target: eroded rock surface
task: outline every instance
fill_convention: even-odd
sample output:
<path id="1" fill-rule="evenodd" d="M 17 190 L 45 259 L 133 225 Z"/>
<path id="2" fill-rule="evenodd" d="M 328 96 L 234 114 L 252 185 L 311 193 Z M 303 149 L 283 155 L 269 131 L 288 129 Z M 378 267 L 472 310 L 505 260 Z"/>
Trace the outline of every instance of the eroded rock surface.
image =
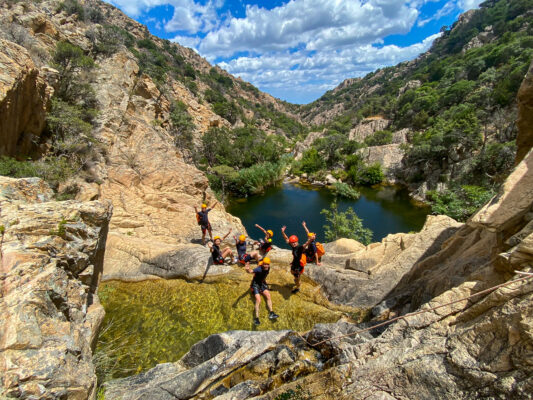
<path id="1" fill-rule="evenodd" d="M 33 141 L 40 136 L 44 128 L 46 111 L 50 95 L 50 91 L 44 79 L 39 75 L 39 71 L 34 64 L 26 49 L 10 41 L 0 39 L 0 66 L 0 114 L 3 118 L 0 118 L 0 155 L 22 157 L 29 152 Z"/>
<path id="2" fill-rule="evenodd" d="M 107 232 L 112 209 L 110 203 L 96 202 L 81 203 L 76 201 L 55 202 L 51 198 L 52 191 L 44 182 L 36 178 L 17 180 L 0 176 L 0 223 L 3 230 L 1 238 L 1 263 L 0 312 L 2 323 L 0 334 L 0 397 L 51 399 L 63 398 L 82 399 L 92 398 L 96 389 L 96 377 L 92 360 L 92 350 L 98 329 L 104 315 L 104 311 L 95 292 L 102 271 Z"/>

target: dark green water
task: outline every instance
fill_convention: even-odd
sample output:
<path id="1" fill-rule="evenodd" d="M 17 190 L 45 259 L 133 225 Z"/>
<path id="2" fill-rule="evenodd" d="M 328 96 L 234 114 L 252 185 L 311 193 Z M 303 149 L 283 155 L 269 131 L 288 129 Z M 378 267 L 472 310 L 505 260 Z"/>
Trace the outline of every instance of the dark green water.
<path id="1" fill-rule="evenodd" d="M 253 225 L 257 224 L 274 231 L 274 243 L 279 246 L 287 247 L 282 239 L 280 230 L 281 226 L 286 225 L 288 234 L 295 234 L 302 238 L 305 234 L 300 222 L 305 220 L 310 231 L 315 232 L 319 241 L 324 241 L 323 226 L 326 222 L 325 217 L 319 212 L 325 208 L 329 208 L 334 198 L 330 190 L 323 188 L 318 189 L 300 185 L 284 184 L 267 189 L 263 195 L 253 196 L 246 199 L 234 199 L 227 208 L 228 212 L 240 218 L 252 238 L 259 238 L 263 234 Z M 377 188 L 360 188 L 361 196 L 358 200 L 340 199 L 338 203 L 340 211 L 345 211 L 348 207 L 352 207 L 358 216 L 363 219 L 363 225 L 373 231 L 373 241 L 379 241 L 390 233 L 417 231 L 421 230 L 430 208 L 417 206 L 410 198 L 406 190 L 391 186 Z"/>

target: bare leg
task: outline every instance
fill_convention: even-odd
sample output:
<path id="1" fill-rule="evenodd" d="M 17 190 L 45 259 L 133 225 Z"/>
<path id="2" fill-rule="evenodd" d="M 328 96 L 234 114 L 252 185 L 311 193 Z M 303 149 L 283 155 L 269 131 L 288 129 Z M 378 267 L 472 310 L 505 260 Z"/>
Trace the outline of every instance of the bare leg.
<path id="1" fill-rule="evenodd" d="M 258 319 L 259 317 L 259 308 L 261 301 L 261 295 L 259 294 L 255 294 L 255 314 Z"/>
<path id="2" fill-rule="evenodd" d="M 202 245 L 206 244 L 205 243 L 205 231 L 202 231 Z"/>
<path id="3" fill-rule="evenodd" d="M 252 257 L 258 262 L 260 258 L 259 252 L 258 251 L 254 251 L 250 253 L 251 258 Z"/>
<path id="4" fill-rule="evenodd" d="M 300 287 L 300 276 L 302 275 L 298 274 L 295 274 L 294 277 L 295 286 L 298 290 Z"/>
<path id="5" fill-rule="evenodd" d="M 270 312 L 274 311 L 273 310 L 272 302 L 269 290 L 265 290 L 263 293 L 264 297 L 265 296 L 267 303 L 267 307 Z"/>
<path id="6" fill-rule="evenodd" d="M 212 231 L 211 225 L 210 227 L 209 225 L 208 230 L 211 241 L 213 240 Z"/>
<path id="7" fill-rule="evenodd" d="M 229 256 L 229 257 L 233 258 L 233 254 L 230 248 L 226 247 L 222 252 L 222 257 L 225 258 Z"/>

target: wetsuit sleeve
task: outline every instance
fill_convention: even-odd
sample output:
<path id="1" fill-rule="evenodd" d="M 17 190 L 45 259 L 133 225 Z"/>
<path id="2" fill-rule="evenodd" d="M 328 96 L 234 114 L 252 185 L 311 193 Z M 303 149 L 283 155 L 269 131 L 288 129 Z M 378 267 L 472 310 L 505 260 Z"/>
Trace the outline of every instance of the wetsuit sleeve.
<path id="1" fill-rule="evenodd" d="M 261 267 L 257 267 L 251 271 L 254 273 L 258 273 L 262 272 L 262 268 Z"/>

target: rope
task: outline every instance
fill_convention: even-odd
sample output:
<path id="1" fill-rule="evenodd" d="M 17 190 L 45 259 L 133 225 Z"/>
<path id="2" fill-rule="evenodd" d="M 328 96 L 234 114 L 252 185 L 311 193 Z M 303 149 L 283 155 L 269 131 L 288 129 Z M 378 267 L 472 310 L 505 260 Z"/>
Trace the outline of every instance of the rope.
<path id="1" fill-rule="evenodd" d="M 514 280 L 503 283 L 481 291 L 464 298 L 434 307 L 396 317 L 385 321 L 376 325 L 348 334 L 334 337 L 312 344 L 308 342 L 304 339 L 310 346 L 314 347 L 324 343 L 330 341 L 356 335 L 362 333 L 381 327 L 396 321 L 428 312 L 434 311 L 440 308 L 464 301 L 483 294 L 489 293 L 499 288 L 511 285 L 511 284 L 533 278 L 533 273 L 514 271 L 517 273 L 525 276 Z"/>

